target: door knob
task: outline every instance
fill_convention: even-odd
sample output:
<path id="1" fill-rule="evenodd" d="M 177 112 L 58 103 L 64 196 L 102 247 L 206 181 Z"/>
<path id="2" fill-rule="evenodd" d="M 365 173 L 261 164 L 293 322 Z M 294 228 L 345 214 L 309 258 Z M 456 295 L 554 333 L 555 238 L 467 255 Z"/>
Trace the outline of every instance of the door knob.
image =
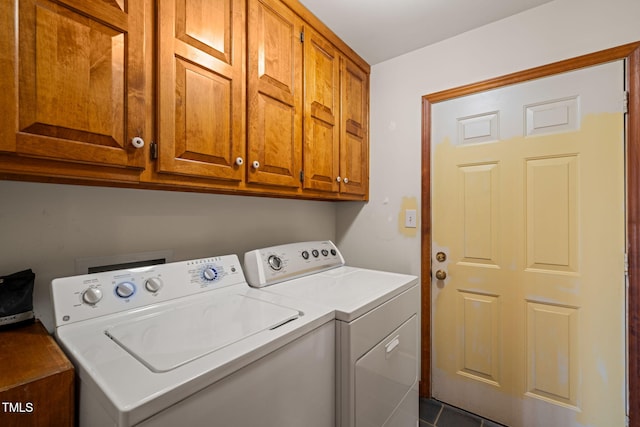
<path id="1" fill-rule="evenodd" d="M 443 252 L 437 252 L 436 256 L 436 260 L 439 262 L 443 262 L 446 261 L 447 257 L 445 253 Z"/>
<path id="2" fill-rule="evenodd" d="M 443 270 L 437 270 L 435 274 L 435 275 L 438 280 L 442 280 L 446 279 L 447 275 L 447 273 Z"/>

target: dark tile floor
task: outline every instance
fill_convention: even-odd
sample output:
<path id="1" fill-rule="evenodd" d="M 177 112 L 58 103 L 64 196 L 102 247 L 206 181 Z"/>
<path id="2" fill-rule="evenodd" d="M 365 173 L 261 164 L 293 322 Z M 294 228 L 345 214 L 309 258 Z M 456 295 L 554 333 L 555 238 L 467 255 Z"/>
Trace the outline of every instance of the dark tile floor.
<path id="1" fill-rule="evenodd" d="M 483 419 L 475 415 L 447 405 L 432 399 L 420 399 L 420 427 L 501 427 L 501 425 L 488 420 Z"/>

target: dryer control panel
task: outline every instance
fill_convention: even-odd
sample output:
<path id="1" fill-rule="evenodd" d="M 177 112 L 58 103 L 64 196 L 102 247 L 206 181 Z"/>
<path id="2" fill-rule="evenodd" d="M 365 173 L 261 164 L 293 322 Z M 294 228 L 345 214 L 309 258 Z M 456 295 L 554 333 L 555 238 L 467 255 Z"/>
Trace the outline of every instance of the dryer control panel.
<path id="1" fill-rule="evenodd" d="M 208 291 L 213 291 L 233 285 L 246 282 L 237 255 L 227 255 L 200 259 L 82 275 L 56 279 L 52 280 L 51 289 L 56 327 L 62 325 L 155 304 L 190 295 Z"/>
<path id="2" fill-rule="evenodd" d="M 341 266 L 345 264 L 344 259 L 334 243 L 328 241 L 315 241 L 294 243 L 258 249 L 245 253 L 244 258 L 244 267 L 248 283 L 254 287 L 263 287 Z"/>

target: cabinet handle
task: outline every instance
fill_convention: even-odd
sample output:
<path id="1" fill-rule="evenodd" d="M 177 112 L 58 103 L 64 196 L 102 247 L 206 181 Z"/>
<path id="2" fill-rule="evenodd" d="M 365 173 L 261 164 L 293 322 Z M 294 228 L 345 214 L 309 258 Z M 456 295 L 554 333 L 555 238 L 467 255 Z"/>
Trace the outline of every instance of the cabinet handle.
<path id="1" fill-rule="evenodd" d="M 260 163 L 258 161 L 254 161 L 252 164 L 252 165 L 254 169 L 258 169 L 260 167 Z"/>
<path id="2" fill-rule="evenodd" d="M 239 166 L 241 166 L 244 162 L 243 158 L 241 157 L 237 157 L 235 160 L 235 164 Z"/>
<path id="3" fill-rule="evenodd" d="M 138 149 L 144 147 L 145 143 L 143 139 L 140 137 L 139 136 L 132 138 L 132 142 L 131 140 L 133 146 Z"/>
<path id="4" fill-rule="evenodd" d="M 348 178 L 345 177 L 343 180 L 343 181 L 346 185 L 349 181 Z"/>
<path id="5" fill-rule="evenodd" d="M 396 349 L 400 343 L 399 335 L 397 335 L 389 342 L 385 345 L 386 354 L 386 358 L 390 357 L 390 356 L 394 349 Z"/>
<path id="6" fill-rule="evenodd" d="M 339 175 L 336 179 L 336 180 L 338 183 L 341 182 L 342 179 Z"/>

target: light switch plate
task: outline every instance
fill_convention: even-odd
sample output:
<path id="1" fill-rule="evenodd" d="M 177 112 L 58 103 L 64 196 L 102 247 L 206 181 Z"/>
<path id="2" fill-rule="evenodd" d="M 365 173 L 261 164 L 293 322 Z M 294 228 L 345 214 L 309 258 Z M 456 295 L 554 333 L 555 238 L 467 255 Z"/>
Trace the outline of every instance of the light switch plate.
<path id="1" fill-rule="evenodd" d="M 405 228 L 416 228 L 417 226 L 417 211 L 414 209 L 408 209 L 406 210 L 405 211 Z"/>

